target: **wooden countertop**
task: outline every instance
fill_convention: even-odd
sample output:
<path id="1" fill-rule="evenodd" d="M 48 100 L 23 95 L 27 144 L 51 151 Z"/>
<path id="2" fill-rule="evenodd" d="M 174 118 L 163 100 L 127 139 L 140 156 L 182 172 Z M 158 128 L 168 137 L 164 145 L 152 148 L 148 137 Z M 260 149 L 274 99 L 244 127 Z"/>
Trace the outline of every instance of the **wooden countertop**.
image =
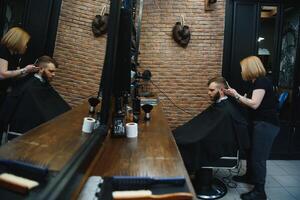
<path id="1" fill-rule="evenodd" d="M 123 138 L 115 138 L 108 136 L 105 140 L 101 148 L 89 168 L 79 189 L 80 190 L 88 177 L 93 175 L 104 176 L 124 175 L 133 176 L 158 176 L 162 177 L 171 176 L 185 176 L 190 189 L 194 194 L 194 191 L 180 154 L 166 119 L 163 115 L 161 105 L 156 105 L 151 113 L 151 121 L 146 122 L 141 118 L 137 129 L 139 133 L 138 138 L 133 139 Z M 78 191 L 74 196 L 78 195 Z"/>
<path id="2" fill-rule="evenodd" d="M 121 175 L 142 176 L 158 176 L 162 177 L 171 176 L 185 176 L 190 189 L 194 194 L 192 186 L 176 144 L 166 119 L 163 114 L 161 106 L 157 104 L 151 113 L 151 120 L 146 122 L 141 119 L 138 127 L 139 131 L 138 138 L 133 139 L 121 138 L 113 138 L 108 135 L 100 148 L 96 151 L 94 155 L 90 155 L 92 162 L 88 164 L 87 168 L 84 172 L 84 175 L 76 190 L 73 194 L 73 198 L 77 196 L 87 178 L 92 175 L 107 176 Z M 57 171 L 61 171 L 73 157 L 83 144 L 92 136 L 88 134 L 82 134 L 81 129 L 84 117 L 88 115 L 88 105 L 87 102 L 79 106 L 28 132 L 27 133 L 0 147 L 0 158 L 17 159 L 27 160 L 48 166 L 50 170 Z"/>
<path id="3" fill-rule="evenodd" d="M 131 139 L 125 138 L 116 138 L 108 137 L 102 146 L 101 151 L 93 172 L 94 175 L 110 176 L 115 175 L 149 176 L 174 176 L 185 175 L 185 169 L 178 149 L 167 122 L 161 110 L 160 105 L 156 105 L 151 113 L 151 121 L 145 122 L 141 118 L 138 127 L 138 131 L 139 133 L 138 138 Z"/>
<path id="4" fill-rule="evenodd" d="M 8 143 L 0 147 L 0 158 L 4 158 L 20 160 L 27 160 L 31 162 L 49 166 L 49 170 L 60 171 L 75 153 L 88 138 L 90 135 L 81 133 L 81 129 L 84 117 L 88 116 L 88 104 L 87 102 L 41 125 Z"/>

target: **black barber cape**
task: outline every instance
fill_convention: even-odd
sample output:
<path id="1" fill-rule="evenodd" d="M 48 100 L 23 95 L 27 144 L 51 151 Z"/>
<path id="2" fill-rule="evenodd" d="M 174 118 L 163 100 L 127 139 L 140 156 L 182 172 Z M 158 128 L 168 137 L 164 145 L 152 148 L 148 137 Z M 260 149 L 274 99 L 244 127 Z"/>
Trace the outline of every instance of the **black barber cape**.
<path id="1" fill-rule="evenodd" d="M 199 170 L 202 166 L 207 165 L 223 156 L 236 155 L 237 149 L 244 149 L 249 147 L 249 140 L 247 124 L 246 120 L 237 108 L 227 99 L 217 103 L 215 103 L 198 115 L 183 125 L 173 130 L 175 139 L 187 169 L 191 171 Z"/>
<path id="2" fill-rule="evenodd" d="M 43 82 L 36 77 L 32 76 L 32 77 L 25 79 L 27 80 L 18 81 L 19 83 L 13 88 L 12 92 L 8 94 L 6 98 L 3 106 L 0 112 L 0 122 L 5 128 L 9 123 L 10 127 L 10 130 L 16 132 L 23 133 L 71 109 L 70 107 L 54 89 L 48 82 Z"/>

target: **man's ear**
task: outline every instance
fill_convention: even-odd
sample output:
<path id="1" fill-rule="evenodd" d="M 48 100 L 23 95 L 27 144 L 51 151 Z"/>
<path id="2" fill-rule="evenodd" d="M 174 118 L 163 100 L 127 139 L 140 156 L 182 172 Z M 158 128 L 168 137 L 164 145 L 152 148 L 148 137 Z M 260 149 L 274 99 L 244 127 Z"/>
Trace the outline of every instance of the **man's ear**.
<path id="1" fill-rule="evenodd" d="M 39 68 L 39 73 L 41 73 L 42 74 L 45 70 L 45 68 Z"/>
<path id="2" fill-rule="evenodd" d="M 226 94 L 224 92 L 224 88 L 221 88 L 217 91 L 219 92 L 220 96 L 224 96 Z"/>

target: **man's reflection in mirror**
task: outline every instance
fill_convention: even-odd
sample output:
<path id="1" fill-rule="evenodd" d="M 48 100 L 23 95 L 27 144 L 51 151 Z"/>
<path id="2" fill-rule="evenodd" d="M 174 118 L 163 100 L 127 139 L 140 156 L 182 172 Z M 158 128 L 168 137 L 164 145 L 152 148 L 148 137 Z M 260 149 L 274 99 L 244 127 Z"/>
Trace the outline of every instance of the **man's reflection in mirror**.
<path id="1" fill-rule="evenodd" d="M 10 131 L 20 133 L 24 133 L 37 126 L 69 110 L 71 108 L 49 83 L 54 79 L 58 64 L 54 59 L 48 56 L 43 56 L 38 58 L 35 64 L 39 69 L 37 73 L 18 81 L 18 83 L 13 87 L 12 91 L 5 100 L 5 105 L 1 111 L 0 109 L 0 122 L 4 128 L 10 127 Z"/>

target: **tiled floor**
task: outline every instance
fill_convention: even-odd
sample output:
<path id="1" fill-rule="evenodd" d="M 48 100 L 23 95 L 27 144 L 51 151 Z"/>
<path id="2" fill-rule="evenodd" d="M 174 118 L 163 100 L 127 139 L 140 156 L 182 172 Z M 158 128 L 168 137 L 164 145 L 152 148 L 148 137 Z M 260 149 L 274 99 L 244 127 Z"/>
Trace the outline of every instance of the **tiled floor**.
<path id="1" fill-rule="evenodd" d="M 268 160 L 267 165 L 266 192 L 269 200 L 300 200 L 300 160 Z M 245 184 L 237 183 L 236 188 L 231 188 L 227 187 L 229 192 L 221 199 L 224 200 L 238 200 L 241 193 L 247 192 L 251 190 L 253 186 Z M 216 172 L 217 177 L 225 177 L 231 174 L 226 170 L 220 170 Z M 245 161 L 241 161 L 241 166 L 240 174 L 244 174 L 245 170 Z M 233 175 L 236 175 L 237 170 L 233 170 Z"/>

